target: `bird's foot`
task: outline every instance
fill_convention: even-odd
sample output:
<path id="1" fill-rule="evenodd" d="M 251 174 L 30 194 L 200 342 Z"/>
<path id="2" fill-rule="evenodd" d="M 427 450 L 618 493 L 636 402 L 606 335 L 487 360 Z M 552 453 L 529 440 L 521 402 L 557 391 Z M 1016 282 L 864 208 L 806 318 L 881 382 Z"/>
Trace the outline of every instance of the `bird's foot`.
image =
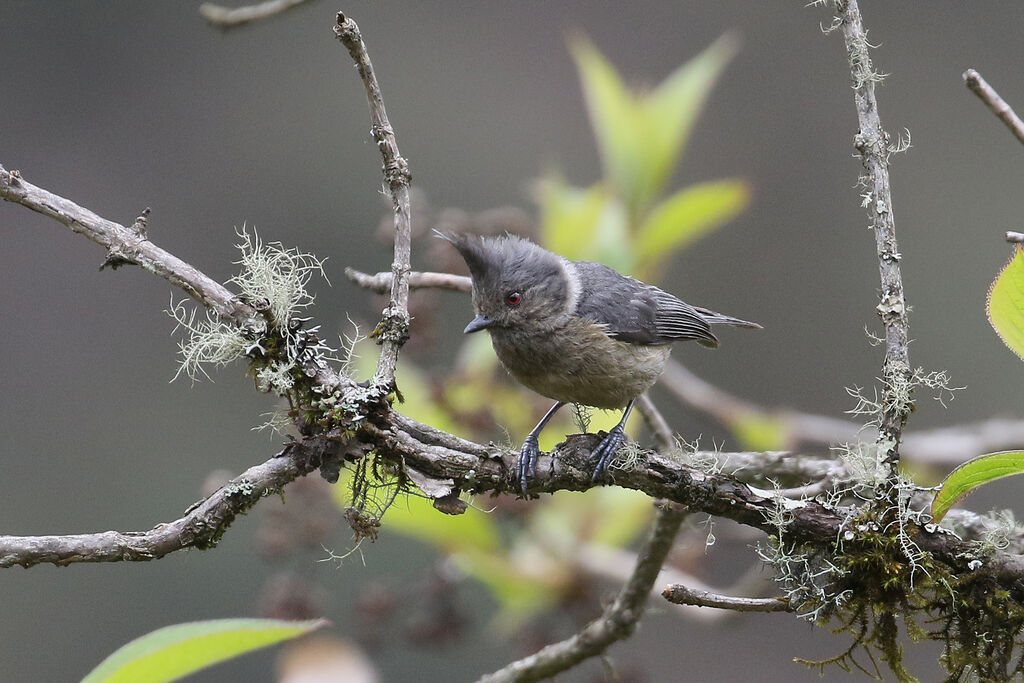
<path id="1" fill-rule="evenodd" d="M 521 449 L 517 463 L 518 467 L 518 480 L 521 492 L 526 497 L 529 478 L 535 475 L 537 461 L 540 453 L 537 437 L 531 434 L 527 436 Z"/>
<path id="2" fill-rule="evenodd" d="M 622 425 L 618 425 L 609 431 L 605 437 L 594 450 L 591 456 L 597 458 L 598 462 L 592 474 L 591 481 L 594 482 L 605 472 L 617 453 L 626 442 L 626 437 Z"/>

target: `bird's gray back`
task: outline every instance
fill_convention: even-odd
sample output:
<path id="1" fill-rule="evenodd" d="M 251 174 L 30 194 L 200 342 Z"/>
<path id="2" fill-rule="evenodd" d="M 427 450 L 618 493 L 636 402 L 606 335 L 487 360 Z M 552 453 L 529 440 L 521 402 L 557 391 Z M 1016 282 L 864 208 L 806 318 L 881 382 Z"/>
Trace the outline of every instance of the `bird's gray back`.
<path id="1" fill-rule="evenodd" d="M 621 341 L 643 345 L 664 345 L 674 341 L 692 339 L 708 346 L 717 346 L 717 339 L 710 329 L 708 321 L 692 306 L 656 287 L 623 275 L 603 264 L 584 261 L 571 262 L 579 281 L 580 294 L 575 314 L 604 326 L 610 336 Z"/>

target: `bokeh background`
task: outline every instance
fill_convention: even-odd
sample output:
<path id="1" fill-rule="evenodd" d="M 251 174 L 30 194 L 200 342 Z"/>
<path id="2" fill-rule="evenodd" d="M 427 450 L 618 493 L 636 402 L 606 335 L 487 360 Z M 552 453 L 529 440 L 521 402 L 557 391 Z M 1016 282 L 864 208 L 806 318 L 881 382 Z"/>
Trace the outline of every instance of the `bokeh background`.
<path id="1" fill-rule="evenodd" d="M 553 168 L 579 186 L 596 181 L 601 171 L 566 37 L 584 32 L 632 83 L 653 84 L 729 30 L 739 35 L 742 47 L 709 99 L 672 187 L 722 177 L 745 177 L 755 190 L 750 210 L 673 261 L 662 284 L 691 301 L 762 322 L 766 329 L 708 354 L 694 345 L 676 354 L 707 380 L 757 402 L 840 415 L 853 404 L 843 387 L 874 384 L 882 353 L 869 345 L 863 326 L 877 331 L 875 246 L 854 185 L 861 166 L 851 155 L 856 122 L 841 36 L 821 34 L 831 15 L 801 2 L 366 2 L 337 6 L 320 0 L 274 20 L 224 34 L 204 24 L 194 3 L 44 3 L 7 0 L 0 5 L 0 164 L 125 225 L 149 205 L 151 239 L 222 282 L 234 273 L 236 226 L 255 225 L 263 236 L 328 258 L 313 312 L 331 334 L 343 332 L 346 316 L 373 322 L 380 303 L 344 280 L 343 267 L 386 270 L 391 253 L 375 236 L 386 207 L 361 84 L 330 27 L 339 8 L 360 22 L 403 153 L 432 206 L 478 210 L 511 205 L 531 211 L 530 182 Z M 0 362 L 0 532 L 30 534 L 143 529 L 178 516 L 217 469 L 235 473 L 272 455 L 280 441 L 250 430 L 275 403 L 253 391 L 239 364 L 216 373 L 213 382 L 168 381 L 176 374 L 174 324 L 163 312 L 172 293 L 165 282 L 134 268 L 99 272 L 102 250 L 57 224 L 14 205 L 0 206 L 0 315 L 5 351 Z M 894 207 L 911 319 L 911 361 L 967 387 L 945 408 L 922 396 L 911 428 L 927 428 L 998 416 L 1020 416 L 1024 366 L 1003 347 L 984 319 L 985 290 L 1010 251 L 1001 233 L 1018 228 L 1024 150 L 962 84 L 962 71 L 977 67 L 1010 103 L 1024 109 L 1019 63 L 1024 10 L 1019 4 L 865 2 L 862 6 L 879 70 L 890 74 L 878 93 L 883 123 L 892 135 L 909 128 L 914 147 L 893 160 Z M 196 619 L 259 614 L 262 587 L 280 568 L 257 553 L 257 529 L 278 502 L 267 501 L 235 524 L 215 551 L 178 553 L 155 563 L 9 569 L 0 574 L 0 680 L 74 681 L 123 642 L 163 625 Z M 633 639 L 610 650 L 615 662 L 639 680 L 817 680 L 818 674 L 791 663 L 792 656 L 823 657 L 847 645 L 789 616 L 753 616 L 716 625 L 695 624 L 655 610 Z M 474 627 L 448 642 L 419 647 L 398 633 L 387 634 L 367 652 L 384 680 L 450 681 L 473 678 L 523 653 L 523 644 L 488 629 L 488 594 L 468 585 L 463 598 Z M 357 599 L 373 581 L 425 582 L 437 558 L 430 549 L 387 532 L 344 564 L 307 562 L 301 570 L 327 588 L 320 603 L 336 635 L 361 640 Z M 274 680 L 274 653 L 261 653 L 195 676 L 195 680 Z M 430 325 L 450 345 L 470 314 L 468 298 L 447 294 Z M 676 429 L 722 440 L 728 433 L 701 417 L 664 401 Z M 969 499 L 977 510 L 1018 501 L 1020 482 L 1009 479 Z M 913 646 L 907 658 L 925 681 L 939 676 L 934 646 Z M 564 680 L 598 680 L 608 672 L 593 662 Z M 451 358 L 427 354 L 420 365 L 442 377 Z M 349 532 L 338 527 L 330 547 L 345 551 Z M 733 571 L 710 547 L 710 566 Z"/>

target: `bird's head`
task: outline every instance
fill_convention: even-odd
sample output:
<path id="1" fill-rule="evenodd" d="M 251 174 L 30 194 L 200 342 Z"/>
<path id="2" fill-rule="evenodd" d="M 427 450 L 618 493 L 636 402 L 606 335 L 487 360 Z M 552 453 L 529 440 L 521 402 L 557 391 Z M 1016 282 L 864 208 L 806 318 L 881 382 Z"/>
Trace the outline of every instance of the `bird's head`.
<path id="1" fill-rule="evenodd" d="M 472 297 L 476 317 L 465 329 L 466 334 L 488 328 L 493 331 L 516 328 L 541 331 L 550 328 L 566 318 L 575 306 L 578 289 L 572 286 L 574 280 L 564 259 L 526 239 L 511 235 L 492 237 L 436 232 L 438 236 L 448 241 L 458 250 L 469 268 L 473 285 Z"/>

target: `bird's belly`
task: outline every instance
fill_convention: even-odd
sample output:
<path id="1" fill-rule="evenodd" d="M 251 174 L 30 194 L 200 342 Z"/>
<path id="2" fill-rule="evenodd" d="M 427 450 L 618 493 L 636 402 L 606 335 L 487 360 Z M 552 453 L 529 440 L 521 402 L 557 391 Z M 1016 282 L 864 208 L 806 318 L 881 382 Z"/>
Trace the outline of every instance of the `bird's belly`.
<path id="1" fill-rule="evenodd" d="M 542 334 L 523 335 L 505 331 L 492 333 L 492 343 L 500 361 L 514 378 L 537 393 L 559 401 L 577 403 L 604 409 L 621 408 L 654 384 L 662 372 L 670 351 L 670 346 L 646 346 L 623 342 L 608 337 L 600 327 L 588 321 L 580 321 L 565 328 Z"/>

